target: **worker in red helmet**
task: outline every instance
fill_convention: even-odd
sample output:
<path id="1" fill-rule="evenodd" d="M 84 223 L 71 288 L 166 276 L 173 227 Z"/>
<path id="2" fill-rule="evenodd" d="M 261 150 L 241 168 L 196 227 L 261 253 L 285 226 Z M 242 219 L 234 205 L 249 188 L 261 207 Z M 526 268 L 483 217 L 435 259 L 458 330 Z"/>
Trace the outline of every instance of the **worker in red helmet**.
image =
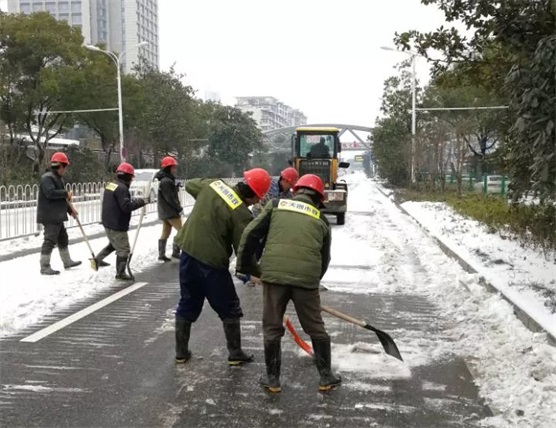
<path id="1" fill-rule="evenodd" d="M 166 257 L 166 248 L 167 242 L 173 228 L 179 233 L 182 227 L 181 215 L 183 211 L 179 198 L 175 175 L 177 168 L 177 162 L 172 156 L 166 156 L 161 161 L 161 169 L 155 176 L 159 181 L 157 200 L 158 215 L 163 224 L 162 231 L 158 244 L 158 251 L 159 253 L 158 260 L 168 262 L 172 259 Z M 172 257 L 179 259 L 180 254 L 180 250 L 174 237 Z"/>
<path id="2" fill-rule="evenodd" d="M 266 375 L 261 378 L 261 384 L 271 393 L 280 393 L 281 347 L 281 339 L 284 334 L 283 318 L 288 302 L 292 299 L 303 330 L 311 337 L 318 371 L 320 375 L 319 391 L 327 391 L 340 385 L 342 379 L 331 372 L 331 351 L 330 338 L 326 331 L 320 309 L 319 283 L 326 272 L 330 261 L 331 229 L 326 217 L 320 213 L 324 198 L 324 186 L 322 180 L 316 175 L 308 174 L 302 176 L 293 188 L 295 196 L 290 200 L 283 199 L 270 201 L 261 213 L 245 230 L 241 240 L 235 271 L 245 275 L 256 276 L 259 269 L 253 262 L 253 257 L 262 241 L 265 245 L 260 265 L 261 275 L 260 279 L 263 284 L 263 328 Z"/>
<path id="3" fill-rule="evenodd" d="M 117 167 L 115 180 L 105 185 L 102 201 L 102 212 L 101 217 L 109 242 L 107 246 L 101 250 L 95 258 L 96 262 L 99 267 L 107 266 L 108 264 L 102 260 L 114 251 L 116 252 L 116 280 L 131 281 L 135 279 L 125 272 L 127 261 L 131 250 L 129 242 L 128 233 L 131 216 L 132 211 L 139 209 L 150 202 L 149 198 L 140 198 L 132 199 L 129 189 L 134 176 L 134 169 L 131 164 L 124 162 Z"/>
<path id="4" fill-rule="evenodd" d="M 291 198 L 292 196 L 291 190 L 298 180 L 299 176 L 297 170 L 291 166 L 281 171 L 279 178 L 272 181 L 270 189 L 265 198 L 253 206 L 252 211 L 255 217 L 261 213 L 264 207 L 269 200 L 278 198 L 287 199 Z"/>
<path id="5" fill-rule="evenodd" d="M 175 334 L 176 338 L 176 363 L 186 363 L 190 358 L 189 341 L 191 326 L 199 317 L 206 299 L 222 321 L 229 353 L 228 358 L 229 365 L 238 365 L 253 361 L 253 356 L 245 353 L 241 346 L 240 319 L 243 314 L 232 277 L 229 271 L 229 262 L 233 251 L 237 254 L 239 243 L 243 230 L 253 218 L 248 207 L 262 199 L 269 190 L 271 177 L 264 169 L 254 168 L 244 172 L 244 179 L 233 187 L 218 179 L 193 179 L 186 182 L 185 190 L 195 198 L 195 203 L 191 213 L 176 240 L 182 251 L 180 257 L 179 277 L 181 297 L 176 310 Z"/>
<path id="6" fill-rule="evenodd" d="M 50 169 L 42 175 L 39 187 L 37 213 L 37 223 L 42 224 L 44 228 L 44 240 L 41 248 L 40 263 L 40 273 L 44 275 L 55 275 L 61 272 L 52 268 L 50 262 L 52 251 L 57 245 L 65 269 L 80 265 L 82 261 L 73 261 L 70 256 L 68 247 L 69 243 L 68 236 L 64 223 L 68 218 L 68 213 L 75 218 L 78 214 L 70 203 L 72 199 L 72 192 L 66 190 L 63 175 L 70 163 L 66 154 L 62 152 L 57 152 L 52 155 L 50 162 Z"/>

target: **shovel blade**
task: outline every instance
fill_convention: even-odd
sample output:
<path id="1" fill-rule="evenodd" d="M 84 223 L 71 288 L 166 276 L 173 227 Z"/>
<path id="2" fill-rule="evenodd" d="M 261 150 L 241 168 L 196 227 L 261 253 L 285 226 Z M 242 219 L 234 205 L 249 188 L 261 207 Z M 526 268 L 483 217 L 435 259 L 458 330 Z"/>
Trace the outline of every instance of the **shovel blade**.
<path id="1" fill-rule="evenodd" d="M 89 258 L 91 268 L 95 271 L 98 271 L 98 264 L 96 260 L 97 259 L 92 258 L 90 260 Z"/>
<path id="2" fill-rule="evenodd" d="M 375 328 L 367 324 L 365 328 L 374 332 L 377 336 L 383 347 L 385 352 L 389 355 L 393 356 L 401 361 L 403 361 L 401 354 L 396 344 L 390 335 L 385 332 Z"/>

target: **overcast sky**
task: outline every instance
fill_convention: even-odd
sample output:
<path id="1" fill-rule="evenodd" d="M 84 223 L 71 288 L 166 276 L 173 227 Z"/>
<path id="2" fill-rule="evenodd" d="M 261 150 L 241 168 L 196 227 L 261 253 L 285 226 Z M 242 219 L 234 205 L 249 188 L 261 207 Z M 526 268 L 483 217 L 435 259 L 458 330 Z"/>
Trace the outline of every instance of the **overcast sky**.
<path id="1" fill-rule="evenodd" d="M 329 122 L 372 125 L 378 113 L 384 79 L 396 72 L 392 66 L 406 58 L 405 54 L 380 50 L 380 46 L 391 46 L 395 31 L 402 31 L 412 28 L 423 30 L 434 29 L 444 22 L 442 14 L 433 6 L 422 6 L 419 0 L 159 0 L 160 18 L 161 66 L 165 69 L 175 62 L 177 70 L 188 74 L 188 81 L 204 96 L 205 89 L 220 92 L 224 102 L 234 102 L 233 96 L 271 95 L 295 108 L 301 109 L 312 123 Z M 421 79 L 427 79 L 428 67 L 424 59 L 418 59 L 418 74 Z"/>
<path id="2" fill-rule="evenodd" d="M 166 70 L 175 63 L 177 71 L 187 74 L 186 82 L 198 90 L 198 95 L 204 99 L 206 90 L 219 93 L 224 103 L 233 105 L 235 96 L 273 96 L 306 114 L 310 123 L 324 122 L 347 123 L 371 126 L 379 113 L 380 99 L 384 79 L 396 72 L 392 67 L 405 58 L 405 54 L 380 50 L 380 46 L 393 46 L 392 40 L 395 32 L 409 29 L 432 30 L 444 23 L 443 16 L 434 6 L 422 6 L 419 0 L 159 0 L 159 12 L 161 69 Z M 417 59 L 418 78 L 428 80 L 428 66 L 424 59 Z M 0 0 L 0 8 L 6 9 L 6 0 Z"/>

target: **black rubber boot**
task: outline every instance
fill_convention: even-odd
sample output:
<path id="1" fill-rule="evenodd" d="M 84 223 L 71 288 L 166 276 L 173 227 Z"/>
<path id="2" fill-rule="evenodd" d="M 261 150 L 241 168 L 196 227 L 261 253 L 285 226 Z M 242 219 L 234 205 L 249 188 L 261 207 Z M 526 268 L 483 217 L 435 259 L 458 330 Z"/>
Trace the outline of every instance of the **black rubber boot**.
<path id="1" fill-rule="evenodd" d="M 72 260 L 67 247 L 63 247 L 65 248 L 59 248 L 59 252 L 65 269 L 67 269 L 81 265 L 83 263 L 80 261 L 76 261 Z"/>
<path id="2" fill-rule="evenodd" d="M 341 377 L 333 374 L 331 370 L 331 350 L 330 339 L 320 339 L 318 340 L 312 339 L 313 348 L 315 357 L 315 363 L 320 374 L 319 391 L 325 392 L 341 385 Z"/>
<path id="3" fill-rule="evenodd" d="M 190 340 L 191 322 L 177 316 L 176 315 L 175 324 L 176 351 L 175 362 L 178 364 L 183 364 L 190 360 L 191 356 L 191 353 L 188 348 L 189 338 Z"/>
<path id="4" fill-rule="evenodd" d="M 126 271 L 126 267 L 127 259 L 129 258 L 125 257 L 117 256 L 116 261 L 116 269 L 117 273 L 116 274 L 115 279 L 125 281 L 134 281 L 134 277 L 127 274 Z"/>
<path id="5" fill-rule="evenodd" d="M 158 249 L 159 253 L 158 260 L 166 262 L 168 262 L 172 260 L 166 256 L 165 254 L 166 250 L 167 240 L 163 240 L 161 238 L 158 242 Z"/>
<path id="6" fill-rule="evenodd" d="M 174 242 L 173 245 L 172 250 L 172 258 L 180 259 L 180 253 L 181 251 L 179 246 Z"/>
<path id="7" fill-rule="evenodd" d="M 105 267 L 110 265 L 110 264 L 104 261 L 103 262 L 104 258 L 111 254 L 116 249 L 110 244 L 109 244 L 105 247 L 96 255 L 95 260 L 98 267 Z"/>
<path id="8" fill-rule="evenodd" d="M 264 344 L 265 360 L 267 376 L 260 379 L 260 383 L 265 389 L 271 393 L 280 393 L 281 391 L 280 379 L 281 359 L 281 341 L 265 341 Z"/>
<path id="9" fill-rule="evenodd" d="M 52 269 L 50 265 L 51 253 L 41 253 L 40 260 L 40 273 L 43 275 L 56 275 L 60 274 L 60 271 L 59 271 Z"/>
<path id="10" fill-rule="evenodd" d="M 227 319 L 222 321 L 227 342 L 227 347 L 229 352 L 228 363 L 232 366 L 243 365 L 241 364 L 252 362 L 254 359 L 253 355 L 246 355 L 241 348 L 241 338 L 240 319 Z"/>

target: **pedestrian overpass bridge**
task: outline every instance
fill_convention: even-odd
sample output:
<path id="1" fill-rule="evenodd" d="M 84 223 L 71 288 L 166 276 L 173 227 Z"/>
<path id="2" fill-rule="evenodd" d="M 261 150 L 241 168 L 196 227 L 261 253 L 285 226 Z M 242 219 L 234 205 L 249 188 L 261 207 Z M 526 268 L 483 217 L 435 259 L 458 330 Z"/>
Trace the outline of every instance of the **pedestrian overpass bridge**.
<path id="1" fill-rule="evenodd" d="M 334 127 L 340 129 L 340 139 L 344 136 L 342 144 L 342 151 L 364 151 L 371 150 L 371 142 L 363 140 L 355 131 L 366 132 L 372 135 L 372 128 L 366 126 L 346 124 L 329 123 L 310 124 L 287 127 L 266 131 L 263 131 L 264 139 L 264 145 L 268 147 L 271 152 L 291 151 L 291 135 L 295 133 L 295 129 L 301 126 L 306 127 Z M 353 136 L 353 142 L 346 142 L 346 134 Z"/>

